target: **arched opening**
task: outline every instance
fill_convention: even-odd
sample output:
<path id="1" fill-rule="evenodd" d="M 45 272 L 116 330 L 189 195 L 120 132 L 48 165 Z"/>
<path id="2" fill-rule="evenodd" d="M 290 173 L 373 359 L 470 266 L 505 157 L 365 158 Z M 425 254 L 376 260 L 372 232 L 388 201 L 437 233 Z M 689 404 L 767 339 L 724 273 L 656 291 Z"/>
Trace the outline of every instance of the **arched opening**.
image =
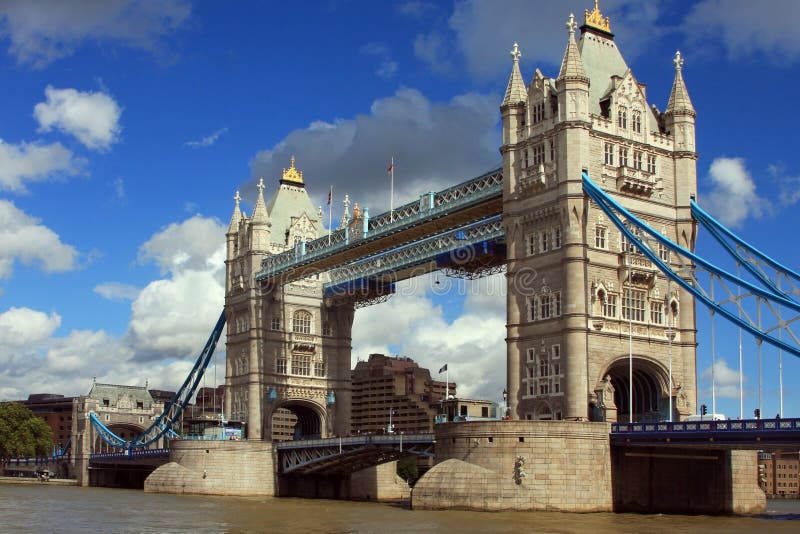
<path id="1" fill-rule="evenodd" d="M 115 424 L 108 424 L 107 428 L 116 435 L 125 440 L 130 441 L 142 434 L 144 428 L 131 424 L 117 423 Z M 103 453 L 122 452 L 123 449 L 113 447 L 104 441 L 99 435 L 95 435 L 94 445 L 92 452 L 93 454 Z M 151 444 L 148 448 L 155 448 L 155 444 Z"/>
<path id="2" fill-rule="evenodd" d="M 271 440 L 278 441 L 316 439 L 323 437 L 324 421 L 324 416 L 320 408 L 313 403 L 300 401 L 289 401 L 277 407 L 271 414 Z"/>
<path id="3" fill-rule="evenodd" d="M 606 415 L 613 408 L 616 412 L 616 420 L 622 422 L 628 422 L 632 411 L 632 421 L 659 421 L 668 419 L 669 404 L 668 399 L 668 378 L 665 370 L 658 364 L 652 361 L 637 357 L 633 357 L 633 385 L 632 389 L 633 405 L 631 409 L 630 363 L 627 357 L 615 361 L 609 367 L 604 375 L 610 379 L 606 381 L 605 392 L 602 397 L 613 397 L 613 406 L 609 406 L 609 398 L 602 398 L 602 408 L 606 410 Z"/>

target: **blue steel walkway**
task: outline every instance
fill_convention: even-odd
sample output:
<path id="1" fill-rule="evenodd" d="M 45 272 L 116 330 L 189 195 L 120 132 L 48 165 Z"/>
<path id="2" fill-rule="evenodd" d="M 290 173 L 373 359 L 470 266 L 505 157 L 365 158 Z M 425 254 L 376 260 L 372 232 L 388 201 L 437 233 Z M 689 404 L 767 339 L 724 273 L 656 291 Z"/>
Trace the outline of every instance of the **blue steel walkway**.
<path id="1" fill-rule="evenodd" d="M 760 419 L 677 422 L 613 423 L 610 436 L 612 445 L 623 446 L 697 446 L 721 448 L 755 449 L 783 447 L 800 448 L 800 419 Z"/>

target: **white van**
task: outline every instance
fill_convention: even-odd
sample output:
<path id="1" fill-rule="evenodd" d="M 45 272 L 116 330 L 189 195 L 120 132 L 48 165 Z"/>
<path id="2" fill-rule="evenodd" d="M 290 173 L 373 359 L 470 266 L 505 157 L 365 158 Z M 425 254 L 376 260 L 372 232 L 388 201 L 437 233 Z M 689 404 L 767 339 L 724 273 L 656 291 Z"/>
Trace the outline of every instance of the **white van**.
<path id="1" fill-rule="evenodd" d="M 704 415 L 698 414 L 691 415 L 682 421 L 686 422 L 690 422 L 713 421 L 723 421 L 728 419 L 724 414 L 709 414 Z"/>

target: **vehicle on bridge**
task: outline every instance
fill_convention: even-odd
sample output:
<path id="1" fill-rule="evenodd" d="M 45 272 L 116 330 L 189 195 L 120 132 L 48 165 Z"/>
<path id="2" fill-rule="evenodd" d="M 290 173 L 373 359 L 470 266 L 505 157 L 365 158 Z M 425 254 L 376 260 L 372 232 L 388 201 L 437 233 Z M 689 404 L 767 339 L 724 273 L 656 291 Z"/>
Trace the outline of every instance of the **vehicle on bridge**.
<path id="1" fill-rule="evenodd" d="M 243 439 L 245 435 L 245 422 L 239 421 L 220 419 L 192 419 L 185 422 L 185 428 L 188 428 L 188 432 L 181 436 L 182 439 L 197 440 L 233 440 L 237 441 Z"/>

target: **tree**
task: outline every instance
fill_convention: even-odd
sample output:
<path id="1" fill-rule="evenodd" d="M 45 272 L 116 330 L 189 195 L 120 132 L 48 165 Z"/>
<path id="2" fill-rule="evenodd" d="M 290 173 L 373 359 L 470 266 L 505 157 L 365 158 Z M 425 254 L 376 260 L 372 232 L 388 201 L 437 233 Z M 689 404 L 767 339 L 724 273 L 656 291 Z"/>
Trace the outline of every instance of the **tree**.
<path id="1" fill-rule="evenodd" d="M 415 482 L 419 475 L 418 470 L 416 457 L 412 456 L 406 456 L 399 459 L 397 463 L 397 475 L 404 479 L 411 485 Z"/>
<path id="2" fill-rule="evenodd" d="M 14 402 L 0 403 L 0 463 L 5 464 L 9 458 L 22 457 L 44 456 L 50 453 L 53 445 L 52 431 L 45 421 L 35 415 L 21 404 Z"/>

